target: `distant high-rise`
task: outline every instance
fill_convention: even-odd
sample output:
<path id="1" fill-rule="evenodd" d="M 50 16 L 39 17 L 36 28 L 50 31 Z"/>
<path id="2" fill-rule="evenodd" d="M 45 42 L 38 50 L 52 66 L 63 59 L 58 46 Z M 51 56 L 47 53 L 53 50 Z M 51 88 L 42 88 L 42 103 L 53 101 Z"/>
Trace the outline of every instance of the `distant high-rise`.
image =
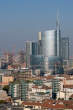
<path id="1" fill-rule="evenodd" d="M 57 32 L 57 56 L 61 56 L 61 34 L 60 29 L 59 18 L 57 14 L 56 28 Z"/>
<path id="2" fill-rule="evenodd" d="M 37 55 L 38 48 L 37 43 L 38 42 L 27 41 L 26 44 L 26 54 L 29 55 Z"/>
<path id="3" fill-rule="evenodd" d="M 38 68 L 39 68 L 45 73 L 46 71 L 46 73 L 50 72 L 48 73 L 54 73 L 52 74 L 57 73 L 55 72 L 56 70 L 57 72 L 58 73 L 61 73 L 58 71 L 62 69 L 60 67 L 62 66 L 61 51 L 61 34 L 60 29 L 59 20 L 57 17 L 56 28 L 57 29 L 52 30 L 48 30 L 43 32 L 39 32 L 38 35 L 38 40 L 37 44 L 31 44 L 33 43 L 31 42 L 27 42 L 26 45 L 26 53 L 27 57 L 29 56 L 30 58 L 31 59 L 27 58 L 28 62 L 30 61 L 31 63 L 31 67 Z M 37 47 L 36 45 L 38 45 L 38 48 L 39 49 L 35 48 Z M 37 55 L 37 50 L 38 50 L 38 53 Z"/>
<path id="4" fill-rule="evenodd" d="M 42 39 L 41 33 L 40 31 L 38 34 L 38 55 L 42 55 L 42 44 L 41 37 Z"/>
<path id="5" fill-rule="evenodd" d="M 58 15 L 57 17 L 56 26 L 56 30 L 48 30 L 44 32 L 39 32 L 38 35 L 38 53 L 39 55 L 43 55 L 48 57 L 49 56 L 56 56 L 60 57 L 61 55 L 61 34 L 59 20 Z"/>
<path id="6" fill-rule="evenodd" d="M 55 69 L 54 70 L 56 63 L 60 62 L 60 65 L 61 63 L 61 61 L 60 61 L 61 57 L 61 35 L 60 28 L 59 19 L 57 15 L 56 29 L 52 30 L 48 30 L 43 32 L 39 32 L 38 35 L 38 55 L 40 55 L 44 56 L 44 62 L 43 60 L 44 64 L 43 62 L 44 67 L 43 65 L 45 71 L 48 72 L 49 69 L 49 71 L 52 70 L 54 71 Z"/>
<path id="7" fill-rule="evenodd" d="M 26 64 L 28 68 L 30 65 L 30 56 L 33 55 L 37 55 L 38 51 L 38 47 L 37 42 L 27 41 L 26 44 Z"/>
<path id="8" fill-rule="evenodd" d="M 38 44 L 39 55 L 43 56 L 43 60 L 42 63 L 43 61 L 42 65 L 43 63 L 42 69 L 43 67 L 44 72 L 48 73 L 49 72 L 53 74 L 56 73 L 60 73 L 61 72 L 61 68 L 63 68 L 59 65 L 62 65 L 61 52 L 61 39 L 60 41 L 61 38 L 60 33 L 59 22 L 57 25 L 57 29 L 53 30 L 48 30 L 43 32 L 39 32 L 38 41 L 39 46 Z"/>
<path id="9" fill-rule="evenodd" d="M 64 37 L 63 39 L 62 37 L 61 44 L 61 55 L 64 60 L 69 60 L 69 38 L 68 37 Z"/>
<path id="10" fill-rule="evenodd" d="M 19 64 L 23 64 L 25 60 L 25 55 L 23 50 L 21 50 L 20 52 L 19 50 L 17 57 L 17 61 Z"/>
<path id="11" fill-rule="evenodd" d="M 41 40 L 42 44 L 42 54 L 46 57 L 53 56 L 57 56 L 57 31 L 55 30 L 49 30 L 41 33 L 42 36 Z"/>

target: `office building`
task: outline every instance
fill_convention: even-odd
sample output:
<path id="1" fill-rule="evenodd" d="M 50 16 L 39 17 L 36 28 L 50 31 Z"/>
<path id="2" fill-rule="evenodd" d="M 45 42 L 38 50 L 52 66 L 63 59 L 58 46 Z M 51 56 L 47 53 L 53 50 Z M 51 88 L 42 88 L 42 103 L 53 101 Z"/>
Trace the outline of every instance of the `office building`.
<path id="1" fill-rule="evenodd" d="M 42 35 L 41 37 L 41 32 L 39 32 L 38 35 L 38 55 L 42 55 L 42 43 L 41 39 Z"/>
<path id="2" fill-rule="evenodd" d="M 44 67 L 44 56 L 38 55 L 31 55 L 31 61 L 30 59 L 31 65 L 31 67 L 34 69 L 43 69 Z"/>
<path id="3" fill-rule="evenodd" d="M 41 37 L 42 45 L 42 54 L 46 57 L 53 56 L 57 56 L 57 31 L 55 30 L 47 30 L 49 31 L 42 32 L 42 39 Z"/>
<path id="4" fill-rule="evenodd" d="M 56 27 L 57 33 L 57 56 L 61 56 L 61 33 L 60 28 L 59 19 L 57 15 Z"/>
<path id="5" fill-rule="evenodd" d="M 55 30 L 48 30 L 43 32 L 39 32 L 38 41 L 39 46 L 38 50 L 40 51 L 38 51 L 41 56 L 43 56 L 43 61 L 42 59 L 43 64 L 42 62 L 43 66 L 41 64 L 41 68 L 42 66 L 44 71 L 53 73 L 56 72 L 61 73 L 59 72 L 60 70 L 59 66 L 61 65 L 62 67 L 62 62 L 60 57 L 61 55 L 61 42 L 60 44 L 61 41 L 60 40 L 61 38 L 59 26 L 59 24 L 57 21 L 57 29 Z M 59 63 L 60 61 L 60 65 L 56 65 L 58 61 Z"/>
<path id="6" fill-rule="evenodd" d="M 63 55 L 61 55 L 64 60 L 69 60 L 69 38 L 68 37 L 64 37 L 63 39 L 62 37 L 61 44 L 61 54 Z"/>
<path id="7" fill-rule="evenodd" d="M 59 20 L 58 16 L 57 15 L 56 29 L 54 30 L 48 30 L 43 32 L 39 32 L 38 35 L 38 54 L 41 55 L 48 56 L 46 57 L 53 56 L 59 56 L 57 57 L 61 56 L 61 34 Z"/>
<path id="8" fill-rule="evenodd" d="M 38 47 L 37 42 L 27 41 L 26 44 L 26 54 L 29 55 L 37 55 Z"/>
<path id="9" fill-rule="evenodd" d="M 26 44 L 26 66 L 29 67 L 30 67 L 30 56 L 33 55 L 37 55 L 38 51 L 38 47 L 37 42 L 27 41 Z"/>
<path id="10" fill-rule="evenodd" d="M 41 68 L 39 69 L 47 73 L 50 72 L 52 72 L 52 74 L 55 70 L 55 68 L 57 72 L 59 68 L 60 71 L 61 68 L 60 67 L 62 66 L 61 57 L 60 59 L 61 55 L 61 35 L 59 23 L 58 18 L 57 20 L 56 29 L 52 30 L 48 30 L 43 32 L 39 32 L 38 35 L 38 40 L 37 44 L 33 43 L 35 44 L 32 43 L 34 42 L 27 42 L 26 45 L 26 49 L 27 61 L 28 59 L 27 64 L 27 68 L 29 64 L 30 66 L 28 67 L 36 68 L 34 69 Z M 57 62 L 61 62 L 60 63 L 58 66 L 57 63 Z M 38 49 L 38 53 L 37 55 L 37 51 Z M 37 47 L 36 45 L 37 45 L 39 46 Z M 30 61 L 30 65 L 29 63 Z M 58 73 L 60 73 L 59 71 Z M 31 58 L 28 58 L 29 57 Z M 57 70 L 56 68 L 57 67 Z"/>
<path id="11" fill-rule="evenodd" d="M 52 74 L 63 74 L 64 72 L 63 67 L 62 66 L 63 62 L 61 57 L 55 56 L 46 57 L 39 55 L 35 56 L 31 56 L 31 62 L 30 60 L 31 64 L 31 67 L 34 69 L 40 69 L 42 72 Z"/>

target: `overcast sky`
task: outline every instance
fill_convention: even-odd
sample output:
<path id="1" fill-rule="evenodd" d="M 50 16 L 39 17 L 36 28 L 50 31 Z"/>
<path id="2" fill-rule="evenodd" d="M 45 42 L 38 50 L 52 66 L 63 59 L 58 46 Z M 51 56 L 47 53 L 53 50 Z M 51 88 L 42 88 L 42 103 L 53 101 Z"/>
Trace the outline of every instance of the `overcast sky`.
<path id="1" fill-rule="evenodd" d="M 37 36 L 39 31 L 42 31 L 50 29 L 55 29 L 56 27 L 56 18 L 57 10 L 59 10 L 60 16 L 59 15 L 60 20 L 60 24 L 62 35 L 62 37 L 70 37 L 71 45 L 72 48 L 73 38 L 73 0 L 0 0 L 0 52 L 6 50 L 12 50 L 14 47 L 17 50 L 22 49 L 24 48 L 24 44 L 26 40 L 37 40 Z M 73 53 L 73 50 L 72 51 Z"/>

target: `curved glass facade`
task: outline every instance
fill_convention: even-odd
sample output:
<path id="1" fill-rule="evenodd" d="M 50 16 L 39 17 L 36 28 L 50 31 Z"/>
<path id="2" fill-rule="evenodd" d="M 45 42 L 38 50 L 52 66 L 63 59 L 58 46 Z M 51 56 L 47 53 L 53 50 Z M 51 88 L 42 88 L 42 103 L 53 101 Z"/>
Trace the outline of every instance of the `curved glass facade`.
<path id="1" fill-rule="evenodd" d="M 42 46 L 42 53 L 43 55 L 48 57 L 51 56 L 57 56 L 57 31 L 55 30 L 48 30 L 50 31 L 46 31 L 41 33 L 42 37 L 41 36 Z"/>

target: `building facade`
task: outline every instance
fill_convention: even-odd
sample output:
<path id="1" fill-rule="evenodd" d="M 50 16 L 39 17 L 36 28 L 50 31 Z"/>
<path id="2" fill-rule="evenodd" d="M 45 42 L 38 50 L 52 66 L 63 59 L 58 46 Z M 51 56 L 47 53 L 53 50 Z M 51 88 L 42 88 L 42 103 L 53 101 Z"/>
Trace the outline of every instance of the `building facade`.
<path id="1" fill-rule="evenodd" d="M 38 55 L 42 55 L 42 44 L 41 37 L 42 39 L 41 33 L 43 32 L 39 32 L 38 35 Z"/>
<path id="2" fill-rule="evenodd" d="M 57 56 L 57 31 L 55 30 L 47 30 L 49 31 L 42 32 L 42 39 L 41 37 L 42 45 L 42 54 L 47 57 L 52 56 Z"/>
<path id="3" fill-rule="evenodd" d="M 63 55 L 61 55 L 64 60 L 69 60 L 69 38 L 67 37 L 63 37 L 65 38 L 62 38 L 61 42 L 61 46 L 62 50 L 61 48 L 61 54 Z"/>
<path id="4" fill-rule="evenodd" d="M 38 47 L 37 42 L 27 41 L 26 44 L 26 66 L 29 67 L 30 67 L 30 56 L 33 55 L 37 55 L 38 51 Z"/>
<path id="5" fill-rule="evenodd" d="M 28 91 L 27 92 L 28 88 L 28 84 L 23 80 L 19 81 L 16 81 L 12 83 L 10 83 L 9 88 L 9 94 L 12 98 L 16 100 L 17 99 L 26 100 L 27 98 L 26 99 L 27 95 Z"/>

